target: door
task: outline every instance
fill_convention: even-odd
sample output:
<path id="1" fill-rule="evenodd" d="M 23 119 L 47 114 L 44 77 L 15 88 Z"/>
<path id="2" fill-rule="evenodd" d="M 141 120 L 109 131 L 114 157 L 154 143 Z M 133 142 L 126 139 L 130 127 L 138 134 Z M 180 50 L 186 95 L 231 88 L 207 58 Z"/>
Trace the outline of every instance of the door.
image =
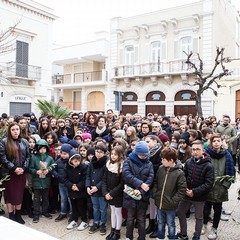
<path id="1" fill-rule="evenodd" d="M 134 114 L 138 112 L 138 106 L 136 105 L 122 105 L 122 113 L 125 115 L 128 113 Z"/>
<path id="2" fill-rule="evenodd" d="M 22 103 L 14 102 L 10 102 L 10 115 L 14 116 L 17 115 L 23 115 L 25 113 L 30 113 L 31 111 L 31 103 Z"/>
<path id="3" fill-rule="evenodd" d="M 165 115 L 165 106 L 153 105 L 148 105 L 147 107 L 146 105 L 146 110 L 145 115 L 147 116 L 148 113 L 154 113 L 152 114 L 157 113 L 159 114 L 157 115 Z"/>
<path id="4" fill-rule="evenodd" d="M 197 113 L 196 108 L 194 105 L 175 105 L 174 108 L 174 114 L 175 116 L 180 115 L 180 116 L 183 115 L 193 114 L 193 116 L 196 116 Z"/>
<path id="5" fill-rule="evenodd" d="M 236 92 L 236 104 L 235 115 L 235 119 L 240 118 L 240 90 L 239 90 L 237 91 Z"/>

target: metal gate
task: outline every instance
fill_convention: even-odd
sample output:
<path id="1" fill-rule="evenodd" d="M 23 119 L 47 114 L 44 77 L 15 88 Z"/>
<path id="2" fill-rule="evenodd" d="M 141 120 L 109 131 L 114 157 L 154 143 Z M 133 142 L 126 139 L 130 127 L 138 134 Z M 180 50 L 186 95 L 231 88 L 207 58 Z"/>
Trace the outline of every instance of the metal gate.
<path id="1" fill-rule="evenodd" d="M 24 103 L 14 102 L 10 102 L 10 115 L 12 116 L 19 115 L 23 115 L 25 113 L 30 113 L 31 111 L 31 103 Z"/>

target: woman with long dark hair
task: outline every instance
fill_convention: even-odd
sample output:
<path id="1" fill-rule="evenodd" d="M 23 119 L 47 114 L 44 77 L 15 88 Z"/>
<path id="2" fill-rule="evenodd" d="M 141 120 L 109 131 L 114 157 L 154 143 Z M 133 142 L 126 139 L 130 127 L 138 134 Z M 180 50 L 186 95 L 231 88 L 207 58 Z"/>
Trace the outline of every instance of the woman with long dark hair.
<path id="1" fill-rule="evenodd" d="M 30 156 L 29 149 L 29 145 L 27 140 L 20 137 L 20 127 L 16 122 L 12 122 L 8 128 L 7 137 L 3 139 L 0 143 L 0 163 L 3 167 L 9 171 L 10 179 L 9 181 L 4 182 L 4 186 L 5 190 L 4 195 L 5 201 L 9 215 L 9 218 L 18 222 L 19 223 L 23 224 L 25 223 L 20 214 L 21 210 L 22 203 L 24 190 L 26 182 L 26 169 L 28 168 Z"/>
<path id="2" fill-rule="evenodd" d="M 52 130 L 49 119 L 44 117 L 45 118 L 41 118 L 39 124 L 39 128 L 38 133 L 41 139 L 42 138 L 43 138 L 46 133 L 52 131 Z"/>

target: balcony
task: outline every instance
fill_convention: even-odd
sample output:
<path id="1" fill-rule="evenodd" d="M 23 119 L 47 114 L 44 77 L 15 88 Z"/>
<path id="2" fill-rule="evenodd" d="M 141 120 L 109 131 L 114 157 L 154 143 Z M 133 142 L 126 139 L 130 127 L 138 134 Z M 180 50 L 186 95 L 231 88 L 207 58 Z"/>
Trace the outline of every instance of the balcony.
<path id="1" fill-rule="evenodd" d="M 7 79 L 12 80 L 10 81 L 19 80 L 30 80 L 37 81 L 41 79 L 41 67 L 37 66 L 30 65 L 26 65 L 14 62 L 8 62 L 6 68 L 6 72 L 5 72 Z"/>
<path id="2" fill-rule="evenodd" d="M 186 60 L 176 60 L 176 61 L 148 63 L 144 64 L 136 65 L 131 65 L 119 66 L 114 68 L 114 78 L 131 77 L 135 77 L 139 76 L 143 77 L 154 76 L 159 76 L 167 74 L 167 75 L 172 74 L 172 75 L 176 74 L 180 74 L 184 73 L 189 72 L 190 68 L 188 64 L 185 63 Z"/>
<path id="3" fill-rule="evenodd" d="M 52 82 L 54 85 L 65 84 L 88 85 L 89 83 L 100 82 L 104 80 L 104 83 L 107 79 L 107 75 L 105 70 L 101 70 L 103 71 L 94 71 L 90 72 L 76 73 L 60 75 L 54 75 L 52 81 Z"/>

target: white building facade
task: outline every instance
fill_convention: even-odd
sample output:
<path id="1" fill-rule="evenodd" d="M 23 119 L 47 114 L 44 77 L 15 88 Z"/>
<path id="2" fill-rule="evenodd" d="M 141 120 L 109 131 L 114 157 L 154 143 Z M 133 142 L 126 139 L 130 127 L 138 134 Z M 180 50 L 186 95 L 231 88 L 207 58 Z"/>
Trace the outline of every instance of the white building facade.
<path id="1" fill-rule="evenodd" d="M 196 88 L 190 85 L 194 83 L 194 78 L 190 73 L 192 71 L 186 63 L 186 55 L 184 51 L 188 53 L 192 51 L 195 53 L 199 53 L 204 63 L 204 72 L 209 73 L 213 66 L 216 53 L 216 47 L 225 47 L 225 56 L 234 58 L 239 57 L 240 50 L 239 39 L 239 15 L 233 6 L 227 0 L 202 0 L 194 3 L 127 18 L 115 18 L 111 20 L 111 54 L 110 58 L 111 70 L 111 84 L 109 92 L 109 107 L 114 109 L 115 103 L 115 98 L 114 91 L 118 91 L 122 95 L 122 111 L 124 114 L 129 113 L 137 113 L 144 115 L 150 112 L 165 115 L 181 115 L 191 113 L 195 115 L 196 111 L 194 99 Z M 213 115 L 219 116 L 224 113 L 221 108 L 220 102 L 209 89 L 202 97 L 202 102 L 203 114 L 205 117 Z M 234 111 L 230 114 L 234 115 Z"/>
<path id="2" fill-rule="evenodd" d="M 0 27 L 1 33 L 5 32 L 10 28 L 11 28 L 9 37 L 5 40 L 1 37 L 0 46 L 0 98 L 1 102 L 0 109 L 0 113 L 4 112 L 10 115 L 20 115 L 24 113 L 35 112 L 37 111 L 35 104 L 38 99 L 42 99 L 51 100 L 52 91 L 51 82 L 52 76 L 51 61 L 52 39 L 52 29 L 53 21 L 58 17 L 53 14 L 53 10 L 35 2 L 30 0 L 24 0 L 20 1 L 16 0 L 0 0 Z M 9 50 L 7 53 L 3 53 L 4 49 L 8 44 Z"/>

